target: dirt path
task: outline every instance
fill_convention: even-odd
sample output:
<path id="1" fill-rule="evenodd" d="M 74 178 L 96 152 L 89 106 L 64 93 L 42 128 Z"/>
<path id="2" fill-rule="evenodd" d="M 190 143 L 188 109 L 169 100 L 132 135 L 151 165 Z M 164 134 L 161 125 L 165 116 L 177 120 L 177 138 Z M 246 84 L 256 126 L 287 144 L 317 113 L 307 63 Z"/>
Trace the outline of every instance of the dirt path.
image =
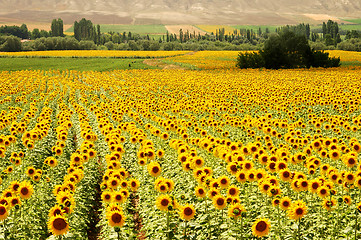
<path id="1" fill-rule="evenodd" d="M 143 61 L 143 63 L 150 66 L 154 66 L 158 67 L 162 69 L 172 69 L 183 70 L 188 69 L 183 67 L 182 67 L 178 65 L 172 64 L 168 64 L 158 59 L 147 59 Z"/>

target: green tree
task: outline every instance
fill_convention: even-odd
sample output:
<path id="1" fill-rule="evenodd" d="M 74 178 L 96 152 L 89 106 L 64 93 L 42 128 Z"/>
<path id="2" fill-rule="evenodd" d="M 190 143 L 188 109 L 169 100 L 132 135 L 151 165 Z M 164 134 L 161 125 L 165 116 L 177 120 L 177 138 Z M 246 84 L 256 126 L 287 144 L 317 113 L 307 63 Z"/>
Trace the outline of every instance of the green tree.
<path id="1" fill-rule="evenodd" d="M 84 18 L 82 18 L 79 22 L 75 21 L 74 24 L 74 36 L 77 40 L 81 41 L 82 40 L 91 40 L 95 42 L 96 42 L 96 30 L 91 21 Z"/>
<path id="2" fill-rule="evenodd" d="M 51 25 L 51 35 L 55 37 L 57 36 L 62 37 L 64 36 L 63 29 L 63 20 L 59 18 L 60 19 L 53 19 Z"/>
<path id="3" fill-rule="evenodd" d="M 317 67 L 335 67 L 339 66 L 340 58 L 329 58 L 327 53 L 311 50 L 305 35 L 297 35 L 293 32 L 285 28 L 277 34 L 273 34 L 269 36 L 268 40 L 265 41 L 264 48 L 259 53 L 247 54 L 240 53 L 237 60 L 237 66 L 243 68 L 255 68 L 264 67 L 269 69 L 292 68 L 308 68 L 312 66 Z"/>
<path id="4" fill-rule="evenodd" d="M 0 35 L 0 51 L 5 52 L 16 52 L 21 51 L 21 45 L 20 38 L 12 36 L 8 36 L 2 37 Z"/>

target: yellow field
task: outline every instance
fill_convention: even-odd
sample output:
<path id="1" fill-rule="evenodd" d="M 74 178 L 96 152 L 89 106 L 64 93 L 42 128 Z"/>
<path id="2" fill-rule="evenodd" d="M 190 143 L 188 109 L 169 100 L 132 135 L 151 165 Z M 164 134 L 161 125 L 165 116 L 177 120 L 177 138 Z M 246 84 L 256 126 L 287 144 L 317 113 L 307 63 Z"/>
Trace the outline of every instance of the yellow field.
<path id="1" fill-rule="evenodd" d="M 87 239 L 95 237 L 99 239 L 214 239 L 227 240 L 264 238 L 271 239 L 361 239 L 360 223 L 361 203 L 361 68 L 300 69 L 292 70 L 236 69 L 233 64 L 238 52 L 144 52 L 74 51 L 75 56 L 115 56 L 132 56 L 137 53 L 146 56 L 170 56 L 176 53 L 183 56 L 169 57 L 164 60 L 198 66 L 197 70 L 164 69 L 96 71 L 25 70 L 0 72 L 0 189 L 0 233 L 11 239 L 47 239 L 51 236 L 61 239 Z M 358 53 L 331 51 L 332 56 L 340 56 L 343 61 L 361 61 Z M 56 56 L 72 56 L 69 52 L 50 52 Z"/>

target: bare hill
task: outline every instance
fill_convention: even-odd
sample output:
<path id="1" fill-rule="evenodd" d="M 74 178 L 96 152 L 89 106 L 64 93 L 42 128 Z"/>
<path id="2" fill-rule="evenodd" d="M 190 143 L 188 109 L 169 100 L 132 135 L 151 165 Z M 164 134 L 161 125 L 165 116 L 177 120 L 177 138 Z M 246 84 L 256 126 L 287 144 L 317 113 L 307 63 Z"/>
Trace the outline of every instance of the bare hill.
<path id="1" fill-rule="evenodd" d="M 103 24 L 217 24 L 290 24 L 300 22 L 317 22 L 326 20 L 330 18 L 338 19 L 340 17 L 356 17 L 361 16 L 361 0 L 355 0 L 250 0 L 139 0 L 109 0 L 105 1 L 101 0 L 0 0 L 0 22 L 48 22 L 55 18 L 61 17 L 68 24 L 83 17 L 93 20 L 93 22 Z"/>

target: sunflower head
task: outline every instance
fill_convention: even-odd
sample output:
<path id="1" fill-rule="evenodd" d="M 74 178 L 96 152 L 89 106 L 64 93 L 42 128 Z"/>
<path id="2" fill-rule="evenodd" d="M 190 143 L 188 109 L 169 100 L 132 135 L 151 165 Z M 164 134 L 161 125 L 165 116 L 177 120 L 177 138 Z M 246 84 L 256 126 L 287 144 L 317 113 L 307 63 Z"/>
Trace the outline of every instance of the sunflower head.
<path id="1" fill-rule="evenodd" d="M 267 236 L 269 234 L 271 225 L 270 221 L 267 219 L 263 218 L 261 219 L 257 219 L 252 226 L 252 232 L 254 236 L 259 237 Z"/>
<path id="2" fill-rule="evenodd" d="M 28 181 L 24 181 L 20 183 L 18 190 L 19 194 L 21 198 L 26 199 L 30 198 L 34 190 L 33 191 L 33 187 Z"/>
<path id="3" fill-rule="evenodd" d="M 49 230 L 55 235 L 57 236 L 66 234 L 69 230 L 69 225 L 65 217 L 60 215 L 55 215 L 57 216 L 53 216 L 49 219 L 48 226 Z"/>
<path id="4" fill-rule="evenodd" d="M 179 210 L 180 217 L 184 220 L 188 221 L 194 218 L 196 212 L 193 206 L 193 205 L 188 204 L 182 207 L 180 207 L 180 212 Z"/>

